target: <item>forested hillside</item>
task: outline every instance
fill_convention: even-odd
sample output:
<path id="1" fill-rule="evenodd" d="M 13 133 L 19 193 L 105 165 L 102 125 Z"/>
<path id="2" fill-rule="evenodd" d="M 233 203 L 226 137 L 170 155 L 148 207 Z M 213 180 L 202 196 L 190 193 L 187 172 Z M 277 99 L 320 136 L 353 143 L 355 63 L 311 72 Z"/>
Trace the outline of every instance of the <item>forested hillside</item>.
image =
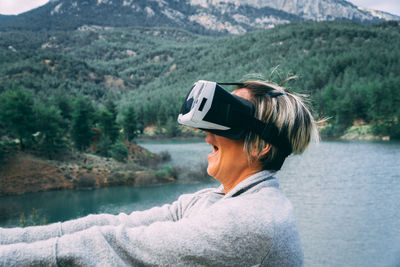
<path id="1" fill-rule="evenodd" d="M 29 122 L 38 121 L 46 117 L 46 121 L 57 120 L 56 134 L 48 133 L 46 138 L 63 138 L 68 135 L 75 143 L 73 126 L 79 118 L 77 107 L 88 103 L 89 118 L 86 122 L 89 128 L 96 127 L 109 132 L 108 137 L 112 139 L 112 127 L 125 128 L 125 134 L 133 138 L 143 127 L 151 125 L 168 126 L 169 131 L 176 135 L 175 120 L 182 100 L 192 83 L 200 79 L 228 82 L 240 81 L 248 73 L 261 73 L 278 83 L 290 75 L 297 75 L 297 79 L 288 83 L 289 90 L 310 95 L 315 117 L 330 117 L 324 133 L 332 135 L 340 135 L 356 121 L 362 121 L 373 126 L 374 134 L 395 137 L 400 136 L 400 125 L 398 120 L 400 113 L 400 29 L 398 22 L 389 22 L 373 25 L 365 25 L 349 22 L 310 22 L 306 23 L 294 23 L 267 30 L 254 32 L 243 35 L 223 37 L 205 37 L 177 29 L 150 28 L 120 28 L 82 27 L 76 31 L 32 32 L 14 31 L 0 32 L 0 120 L 0 135 L 26 140 L 33 139 L 28 135 L 43 131 L 44 126 L 35 125 L 29 130 L 16 130 L 6 108 L 15 107 L 13 101 L 28 101 L 31 111 L 16 111 L 33 115 Z M 128 120 L 132 121 L 129 130 L 126 125 Z M 128 119 L 129 112 L 134 114 Z"/>

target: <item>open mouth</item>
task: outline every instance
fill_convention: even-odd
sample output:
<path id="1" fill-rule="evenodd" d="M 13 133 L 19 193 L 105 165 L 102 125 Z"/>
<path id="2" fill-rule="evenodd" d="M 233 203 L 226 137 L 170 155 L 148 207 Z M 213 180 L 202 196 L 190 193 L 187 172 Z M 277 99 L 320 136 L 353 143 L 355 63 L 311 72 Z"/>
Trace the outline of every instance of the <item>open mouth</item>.
<path id="1" fill-rule="evenodd" d="M 212 153 L 208 155 L 211 156 L 212 156 L 216 154 L 219 150 L 219 149 L 216 145 L 212 145 Z"/>

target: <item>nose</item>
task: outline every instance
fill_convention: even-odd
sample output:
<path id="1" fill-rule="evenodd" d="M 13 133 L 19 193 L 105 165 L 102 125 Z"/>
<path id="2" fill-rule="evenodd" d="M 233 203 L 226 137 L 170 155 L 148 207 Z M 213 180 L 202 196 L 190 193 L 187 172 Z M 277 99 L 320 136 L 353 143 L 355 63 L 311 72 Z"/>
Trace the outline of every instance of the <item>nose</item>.
<path id="1" fill-rule="evenodd" d="M 214 134 L 211 133 L 207 131 L 207 133 L 206 131 L 207 135 L 205 139 L 206 143 L 211 144 L 213 139 Z"/>

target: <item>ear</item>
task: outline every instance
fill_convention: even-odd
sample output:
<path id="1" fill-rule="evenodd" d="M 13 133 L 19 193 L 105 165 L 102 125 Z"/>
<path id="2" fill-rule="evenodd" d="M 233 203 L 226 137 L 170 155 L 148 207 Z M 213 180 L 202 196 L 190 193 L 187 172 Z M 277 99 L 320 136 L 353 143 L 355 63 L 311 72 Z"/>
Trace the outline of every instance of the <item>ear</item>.
<path id="1" fill-rule="evenodd" d="M 251 155 L 253 158 L 257 158 L 257 157 L 261 158 L 265 156 L 270 150 L 271 149 L 271 145 L 268 143 L 266 143 L 266 145 L 259 155 L 258 154 L 254 149 L 251 154 Z"/>
<path id="2" fill-rule="evenodd" d="M 270 151 L 271 147 L 271 146 L 268 142 L 260 154 L 260 157 L 263 157 Z"/>

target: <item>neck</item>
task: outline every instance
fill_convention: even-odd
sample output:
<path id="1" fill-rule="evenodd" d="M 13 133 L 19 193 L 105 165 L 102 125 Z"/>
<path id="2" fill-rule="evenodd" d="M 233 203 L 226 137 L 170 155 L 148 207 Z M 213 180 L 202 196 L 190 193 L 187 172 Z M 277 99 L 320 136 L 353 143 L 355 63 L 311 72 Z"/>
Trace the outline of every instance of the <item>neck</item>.
<path id="1" fill-rule="evenodd" d="M 222 184 L 223 185 L 225 194 L 226 194 L 234 188 L 241 182 L 247 178 L 261 171 L 261 168 L 254 166 L 249 166 L 249 168 L 247 168 L 236 174 L 230 174 L 229 177 L 222 177 L 218 179 Z"/>

